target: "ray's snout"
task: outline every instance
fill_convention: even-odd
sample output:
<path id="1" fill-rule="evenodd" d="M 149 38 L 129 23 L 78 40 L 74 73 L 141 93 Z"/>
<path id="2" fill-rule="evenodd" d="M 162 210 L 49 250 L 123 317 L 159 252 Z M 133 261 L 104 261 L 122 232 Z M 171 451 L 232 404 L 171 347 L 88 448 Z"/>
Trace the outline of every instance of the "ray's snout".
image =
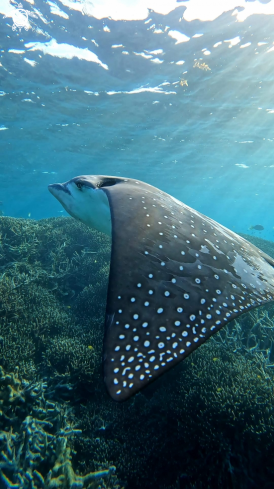
<path id="1" fill-rule="evenodd" d="M 71 193 L 65 184 L 55 183 L 56 184 L 52 184 L 48 185 L 48 188 L 52 195 L 63 205 L 64 205 L 64 199 L 66 194 L 72 195 L 71 194 Z"/>
<path id="2" fill-rule="evenodd" d="M 52 184 L 48 185 L 48 188 L 52 195 L 53 194 L 56 198 L 56 196 L 60 191 L 64 190 L 63 186 L 64 185 L 56 183 L 58 184 Z"/>

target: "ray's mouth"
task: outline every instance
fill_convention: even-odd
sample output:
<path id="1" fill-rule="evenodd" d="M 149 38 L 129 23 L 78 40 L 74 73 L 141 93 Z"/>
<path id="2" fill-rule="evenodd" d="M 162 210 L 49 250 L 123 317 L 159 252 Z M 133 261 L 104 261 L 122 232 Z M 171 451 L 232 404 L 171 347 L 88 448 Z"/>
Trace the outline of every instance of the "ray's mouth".
<path id="1" fill-rule="evenodd" d="M 58 198 L 59 192 L 62 191 L 71 195 L 71 193 L 66 185 L 57 183 L 56 184 L 52 184 L 48 185 L 48 189 L 51 193 L 53 195 L 57 198 Z"/>

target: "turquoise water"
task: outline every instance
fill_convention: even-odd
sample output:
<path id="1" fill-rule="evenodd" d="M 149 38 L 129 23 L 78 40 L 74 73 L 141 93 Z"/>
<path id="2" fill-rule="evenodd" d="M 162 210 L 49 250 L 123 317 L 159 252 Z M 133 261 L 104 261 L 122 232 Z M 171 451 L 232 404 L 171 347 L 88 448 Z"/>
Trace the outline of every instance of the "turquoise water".
<path id="1" fill-rule="evenodd" d="M 273 152 L 273 131 L 274 109 L 273 101 L 274 63 L 273 38 L 274 2 L 207 2 L 206 10 L 199 1 L 152 3 L 154 10 L 148 11 L 146 2 L 55 2 L 24 3 L 23 8 L 37 15 L 29 18 L 31 29 L 12 30 L 17 7 L 0 0 L 1 33 L 0 82 L 1 198 L 3 215 L 38 219 L 65 214 L 46 189 L 49 183 L 66 181 L 79 174 L 106 174 L 138 178 L 158 187 L 237 232 L 249 233 L 272 240 L 274 231 L 272 186 L 274 169 Z M 264 231 L 250 231 L 249 227 L 260 224 Z"/>
<path id="2" fill-rule="evenodd" d="M 262 282 L 272 288 L 272 269 L 274 256 L 273 188 L 274 84 L 274 0 L 24 0 L 23 6 L 14 1 L 0 0 L 0 489 L 273 489 L 274 467 L 274 303 L 242 313 L 265 301 Z M 235 251 L 230 248 L 220 227 L 209 227 L 209 221 L 185 209 L 185 225 L 168 242 L 151 224 L 182 215 L 172 200 L 175 213 L 162 205 L 146 214 L 148 229 L 139 240 L 143 230 L 137 218 L 126 222 L 126 211 L 134 203 L 118 199 L 110 179 L 91 179 L 90 182 L 108 183 L 105 190 L 111 203 L 113 240 L 68 217 L 60 203 L 48 192 L 48 184 L 65 182 L 78 175 L 113 175 L 138 179 L 161 189 L 234 231 L 240 233 L 269 255 L 267 264 L 249 245 L 235 238 Z M 161 357 L 167 353 L 180 364 L 142 390 L 139 383 L 152 366 L 159 348 L 161 368 L 166 365 Z M 187 346 L 204 340 L 208 328 L 211 338 L 181 362 L 176 352 L 179 331 Z M 52 194 L 80 198 L 83 179 L 68 187 L 51 186 Z M 116 384 L 141 389 L 123 403 L 116 403 Z M 196 227 L 201 234 L 202 225 L 208 225 L 206 238 L 197 237 L 190 228 Z M 176 237 L 178 242 L 188 243 L 186 250 L 175 246 Z M 143 197 L 150 205 L 157 193 Z M 107 371 L 106 359 L 117 362 Z M 248 303 L 243 307 L 248 285 Z"/>

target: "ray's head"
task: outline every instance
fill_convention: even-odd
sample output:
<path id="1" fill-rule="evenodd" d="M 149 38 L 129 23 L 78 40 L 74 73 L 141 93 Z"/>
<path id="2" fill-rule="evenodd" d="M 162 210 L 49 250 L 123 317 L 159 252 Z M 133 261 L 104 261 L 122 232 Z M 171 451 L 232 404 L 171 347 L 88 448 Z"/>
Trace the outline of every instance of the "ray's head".
<path id="1" fill-rule="evenodd" d="M 69 214 L 73 217 L 87 225 L 110 236 L 111 234 L 111 215 L 108 197 L 103 188 L 117 184 L 117 179 L 113 177 L 108 177 L 78 176 L 62 184 L 57 183 L 49 185 L 48 188 L 52 194 L 62 205 Z"/>

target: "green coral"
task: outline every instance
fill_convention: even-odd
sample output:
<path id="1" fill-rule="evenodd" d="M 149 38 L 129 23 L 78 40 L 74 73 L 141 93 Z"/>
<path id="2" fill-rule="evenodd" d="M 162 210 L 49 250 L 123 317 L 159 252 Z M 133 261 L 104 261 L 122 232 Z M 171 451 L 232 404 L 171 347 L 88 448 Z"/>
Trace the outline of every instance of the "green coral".
<path id="1" fill-rule="evenodd" d="M 273 463 L 274 451 L 274 349 L 274 308 L 272 304 L 254 310 L 230 323 L 183 362 L 124 404 L 116 404 L 106 395 L 102 373 L 102 351 L 104 320 L 110 253 L 110 240 L 70 218 L 47 219 L 39 222 L 1 217 L 0 222 L 0 333 L 0 426 L 2 430 L 0 439 L 2 482 L 25 489 L 71 488 L 114 487 L 118 484 L 111 467 L 115 464 L 120 479 L 126 480 L 129 489 L 167 489 L 183 487 L 187 489 L 272 487 L 274 475 Z M 256 238 L 246 238 L 274 257 L 274 244 Z M 93 480 L 94 472 L 110 471 L 103 481 Z"/>
<path id="2" fill-rule="evenodd" d="M 102 333 L 108 275 L 110 248 L 109 239 L 70 218 L 52 219 L 37 221 L 1 217 L 0 223 L 0 362 L 6 369 L 13 370 L 17 365 L 27 378 L 34 378 L 39 371 L 47 371 L 49 375 L 60 377 L 66 372 L 70 373 L 74 381 L 93 382 L 94 358 L 102 346 Z M 89 350 L 87 346 L 93 346 L 93 351 Z"/>
<path id="3" fill-rule="evenodd" d="M 70 489 L 118 487 L 114 474 L 115 470 L 113 466 L 83 475 L 74 472 L 72 460 L 73 444 L 75 437 L 81 435 L 81 430 L 76 428 L 74 415 L 67 406 L 47 399 L 48 392 L 46 384 L 41 382 L 30 383 L 20 378 L 18 368 L 15 374 L 7 374 L 1 367 L 0 372 L 0 399 L 2 411 L 0 413 L 0 446 L 1 450 L 0 461 L 0 477 L 1 487 L 21 489 Z M 107 479 L 109 485 L 107 486 L 103 483 L 103 479 Z"/>
<path id="4" fill-rule="evenodd" d="M 92 340 L 90 335 L 86 334 L 79 338 L 75 337 L 70 338 L 64 335 L 58 335 L 49 340 L 47 347 L 44 353 L 45 363 L 47 362 L 47 366 L 50 365 L 51 369 L 55 368 L 55 375 L 61 376 L 67 373 L 74 381 L 88 382 L 92 377 L 94 372 L 96 357 L 93 347 L 89 349 Z"/>
<path id="5" fill-rule="evenodd" d="M 100 369 L 104 310 L 107 286 L 110 248 L 110 243 L 108 239 L 69 218 L 43 220 L 39 222 L 1 217 L 0 222 L 0 406 L 1 487 L 19 487 L 23 489 L 77 488 L 118 487 L 111 465 L 104 459 L 88 469 L 78 460 L 74 448 L 75 438 L 81 436 L 81 431 L 73 425 L 78 422 L 70 408 L 64 403 L 64 399 L 81 399 L 86 389 L 92 392 L 99 380 L 96 375 Z M 88 307 L 94 314 L 83 321 L 83 312 Z M 73 467 L 74 462 L 85 475 L 80 475 Z"/>
<path id="6" fill-rule="evenodd" d="M 72 468 L 70 450 L 67 446 L 67 441 L 64 437 L 58 440 L 56 449 L 57 459 L 52 470 L 49 473 L 46 479 L 45 489 L 63 488 L 79 489 L 86 488 L 93 489 L 97 488 L 99 483 L 101 489 L 106 488 L 101 479 L 105 477 L 110 478 L 115 471 L 115 467 L 111 466 L 108 470 L 102 470 L 95 472 L 90 472 L 84 476 L 76 475 Z"/>
<path id="7" fill-rule="evenodd" d="M 90 399 L 87 405 L 81 407 L 81 427 L 84 435 L 76 441 L 77 451 L 81 453 L 95 453 L 99 460 L 103 457 L 113 460 L 119 471 L 120 476 L 126 479 L 130 488 L 165 488 L 182 487 L 186 488 L 237 487 L 243 488 L 252 487 L 252 481 L 265 483 L 273 472 L 272 457 L 274 453 L 274 381 L 273 368 L 265 368 L 264 361 L 251 355 L 244 355 L 239 351 L 233 351 L 233 345 L 223 343 L 217 335 L 215 339 L 207 342 L 187 359 L 160 379 L 125 404 L 114 404 L 104 398 Z"/>

